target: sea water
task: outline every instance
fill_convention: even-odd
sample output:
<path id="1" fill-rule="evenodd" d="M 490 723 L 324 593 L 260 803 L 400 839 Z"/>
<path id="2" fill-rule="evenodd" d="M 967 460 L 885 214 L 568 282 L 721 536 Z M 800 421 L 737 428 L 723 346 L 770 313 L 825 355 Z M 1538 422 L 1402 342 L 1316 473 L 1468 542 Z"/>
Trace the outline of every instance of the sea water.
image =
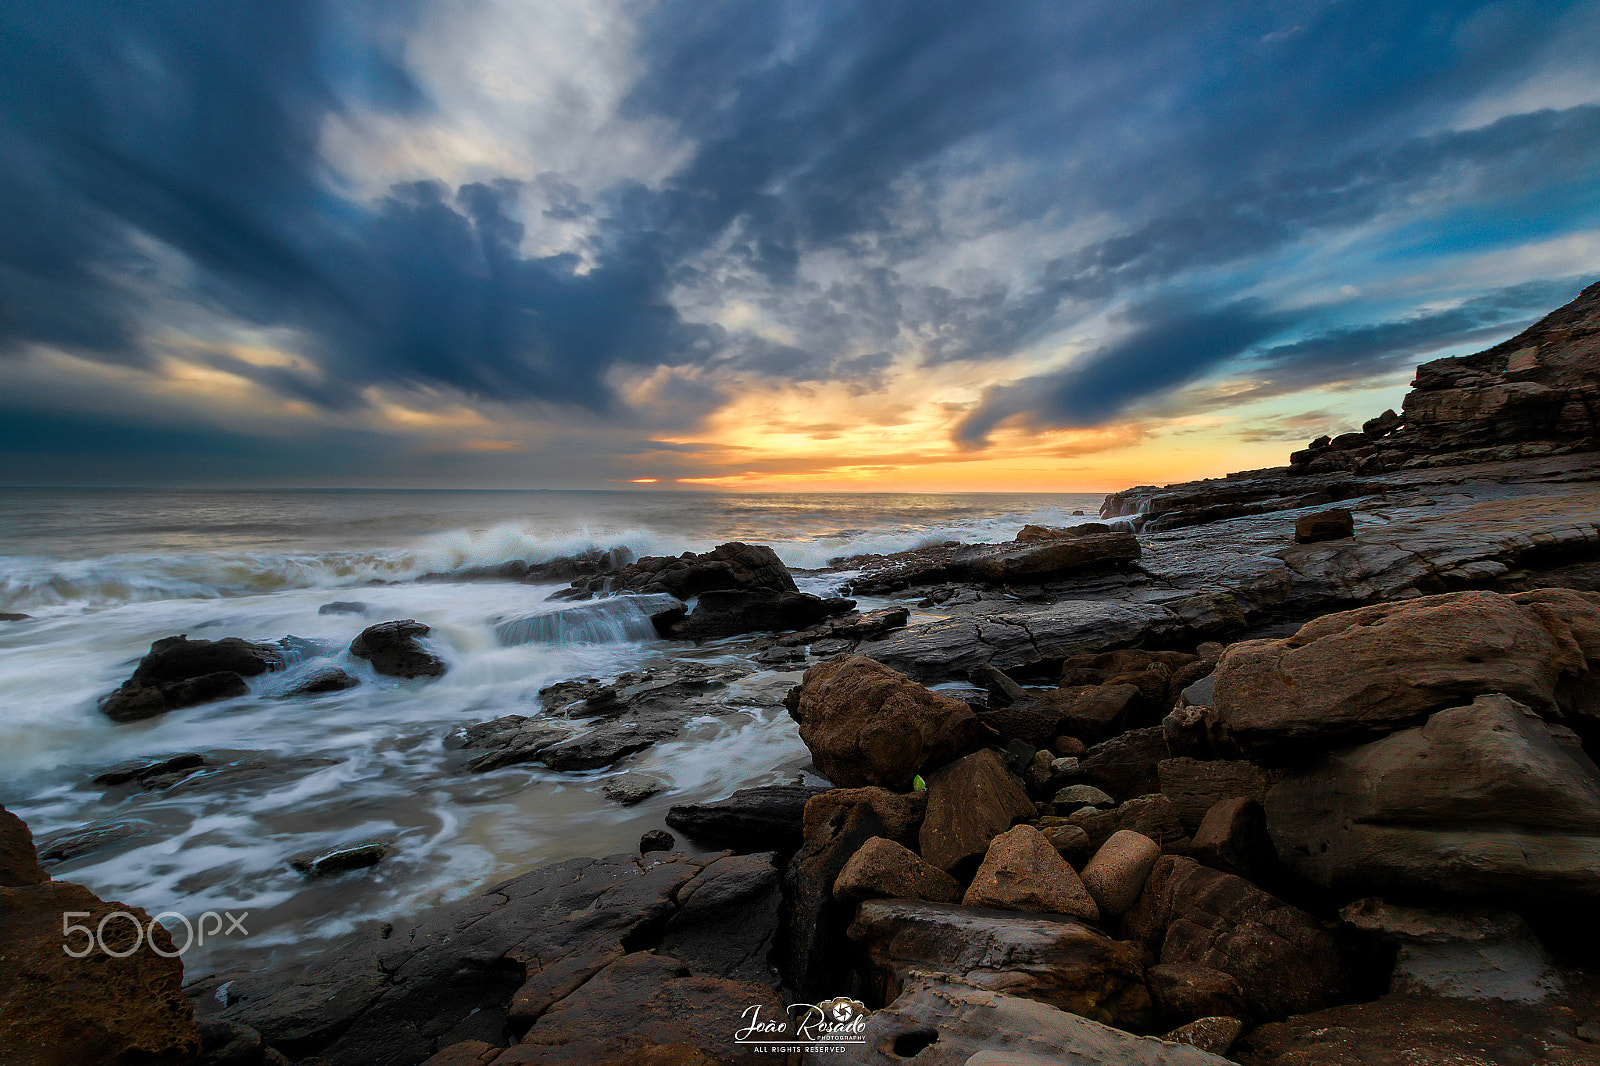
<path id="1" fill-rule="evenodd" d="M 779 700 L 788 680 L 760 670 L 719 690 L 716 705 L 673 738 L 606 769 L 571 774 L 526 764 L 483 774 L 464 773 L 450 738 L 459 728 L 508 714 L 543 715 L 538 689 L 574 677 L 610 678 L 671 656 L 748 669 L 739 638 L 697 646 L 653 639 L 625 626 L 505 646 L 496 625 L 570 606 L 547 599 L 559 585 L 439 579 L 436 575 L 518 559 L 529 562 L 622 545 L 641 555 L 704 551 L 729 539 L 771 545 L 809 592 L 830 593 L 847 573 L 828 569 L 831 559 L 948 541 L 1009 541 L 1023 524 L 1066 525 L 1093 519 L 1101 497 L 1081 494 L 776 494 L 644 491 L 579 492 L 72 490 L 0 489 L 0 611 L 30 617 L 0 624 L 0 803 L 26 820 L 42 848 L 92 827 L 101 844 L 48 867 L 48 873 L 155 914 L 247 913 L 246 930 L 185 952 L 186 973 L 247 968 L 299 957 L 368 921 L 404 922 L 543 862 L 633 850 L 642 831 L 660 827 L 669 805 L 718 799 L 739 788 L 795 780 L 810 760 Z M 155 639 L 182 633 L 194 638 L 298 639 L 298 663 L 250 681 L 250 694 L 121 725 L 104 717 L 96 702 L 124 680 Z M 405 681 L 379 676 L 345 650 L 367 624 L 412 617 L 433 627 L 427 642 L 450 666 L 443 678 Z M 117 762 L 199 751 L 215 769 L 162 790 L 94 785 L 91 778 Z M 289 859 L 370 841 L 391 845 L 377 867 L 316 879 L 294 870 Z M 623 771 L 645 772 L 667 786 L 659 795 L 627 809 L 603 796 L 605 782 Z M 362 682 L 345 692 L 282 699 L 295 678 L 335 664 Z M 360 601 L 365 614 L 321 613 L 331 601 Z"/>

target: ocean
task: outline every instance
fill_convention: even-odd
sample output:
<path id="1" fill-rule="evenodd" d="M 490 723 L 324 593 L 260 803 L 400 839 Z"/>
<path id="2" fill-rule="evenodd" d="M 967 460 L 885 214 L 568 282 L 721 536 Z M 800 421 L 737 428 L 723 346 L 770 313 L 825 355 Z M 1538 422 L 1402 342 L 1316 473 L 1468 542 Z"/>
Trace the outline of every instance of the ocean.
<path id="1" fill-rule="evenodd" d="M 43 853 L 71 841 L 75 855 L 46 867 L 52 877 L 83 883 L 101 897 L 195 920 L 205 912 L 247 913 L 246 930 L 186 949 L 186 974 L 245 969 L 299 957 L 369 921 L 405 922 L 537 864 L 635 849 L 641 832 L 662 826 L 667 806 L 722 798 L 738 788 L 796 780 L 809 759 L 764 670 L 729 685 L 718 712 L 694 720 L 679 736 L 603 770 L 564 774 L 529 764 L 478 775 L 461 772 L 448 740 L 456 729 L 511 713 L 539 716 L 538 689 L 574 677 L 610 678 L 670 654 L 715 664 L 738 659 L 737 639 L 698 646 L 622 637 L 501 646 L 494 623 L 567 606 L 547 599 L 560 585 L 417 579 L 519 558 L 530 562 L 625 544 L 640 556 L 703 551 L 730 539 L 771 545 L 805 590 L 828 594 L 847 575 L 826 569 L 833 558 L 944 541 L 1009 541 L 1024 524 L 1064 525 L 1092 520 L 1103 497 L 1091 494 L 800 494 L 642 491 L 251 491 L 0 489 L 0 612 L 30 616 L 0 623 L 0 803 L 27 821 Z M 154 640 L 181 632 L 195 638 L 301 639 L 302 662 L 251 681 L 250 694 L 121 725 L 99 713 L 96 699 L 120 685 Z M 439 680 L 406 682 L 377 676 L 344 651 L 366 625 L 398 617 L 425 621 L 450 671 Z M 166 789 L 94 785 L 94 775 L 125 760 L 199 751 L 215 769 Z M 290 858 L 366 841 L 392 845 L 375 868 L 311 879 L 289 866 Z M 358 688 L 312 697 L 280 698 L 295 676 L 334 663 L 362 679 Z M 602 795 L 606 780 L 628 770 L 667 782 L 666 791 L 626 809 Z M 319 613 L 333 600 L 363 602 L 366 615 Z"/>

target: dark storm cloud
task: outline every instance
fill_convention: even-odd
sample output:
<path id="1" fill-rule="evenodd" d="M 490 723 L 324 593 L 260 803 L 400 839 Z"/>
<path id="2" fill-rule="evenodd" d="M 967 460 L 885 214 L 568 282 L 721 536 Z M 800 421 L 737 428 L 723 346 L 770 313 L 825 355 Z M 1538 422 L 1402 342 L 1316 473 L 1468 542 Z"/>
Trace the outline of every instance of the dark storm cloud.
<path id="1" fill-rule="evenodd" d="M 788 381 L 872 380 L 909 344 L 938 361 L 1005 358 L 1067 326 L 1089 305 L 1133 300 L 1134 334 L 1079 368 L 992 392 L 962 431 L 971 444 L 1012 414 L 1051 424 L 1089 424 L 1217 366 L 1289 323 L 1250 303 L 1196 308 L 1159 293 L 1221 268 L 1240 271 L 1316 233 L 1365 223 L 1445 178 L 1490 201 L 1593 181 L 1600 152 L 1600 107 L 1515 115 L 1475 130 L 1452 130 L 1450 116 L 1479 94 L 1525 77 L 1533 62 L 1585 27 L 1583 3 L 1349 5 L 1310 0 L 1230 9 L 1162 0 L 1021 0 L 998 8 L 953 0 L 665 0 L 635 5 L 638 72 L 622 117 L 665 123 L 680 137 L 684 161 L 661 185 L 582 189 L 561 173 L 520 174 L 454 188 L 426 179 L 399 185 L 373 205 L 343 199 L 319 152 L 330 117 L 427 112 L 432 105 L 399 58 L 420 0 L 203 4 L 173 0 L 44 0 L 0 13 L 0 352 L 45 342 L 106 362 L 152 365 L 139 337 L 162 300 L 189 301 L 223 318 L 301 330 L 317 371 L 255 366 L 220 352 L 202 358 L 289 398 L 346 411 L 374 384 L 422 385 L 500 401 L 540 400 L 620 415 L 607 383 L 615 367 L 699 364 Z M 1108 235 L 993 279 L 912 284 L 897 268 L 938 257 L 953 239 L 1044 231 L 1071 215 L 1107 219 Z M 685 320 L 670 299 L 679 290 L 746 295 L 792 337 L 786 342 Z M 683 426 L 726 398 L 715 382 L 666 382 L 639 426 Z M 582 255 L 524 256 L 523 218 L 582 224 Z M 803 256 L 823 249 L 837 256 L 839 279 L 802 282 Z M 1286 381 L 1323 361 L 1310 346 L 1268 362 Z M 1326 344 L 1389 344 L 1354 333 Z"/>
<path id="2" fill-rule="evenodd" d="M 1492 291 L 1445 309 L 1377 323 L 1328 329 L 1286 344 L 1265 349 L 1247 363 L 1248 370 L 1265 378 L 1267 383 L 1253 390 L 1229 393 L 1229 404 L 1326 385 L 1371 379 L 1411 369 L 1420 355 L 1469 344 L 1486 346 L 1511 335 L 1573 297 L 1590 279 L 1581 277 L 1533 281 Z"/>
<path id="3" fill-rule="evenodd" d="M 1165 300 L 1133 309 L 1125 316 L 1134 327 L 1127 337 L 1064 370 L 988 390 L 978 407 L 958 427 L 957 440 L 965 446 L 982 446 L 998 423 L 1017 416 L 1034 425 L 1062 428 L 1087 428 L 1107 422 L 1137 400 L 1190 382 L 1218 364 L 1242 354 L 1259 341 L 1280 331 L 1288 321 L 1249 300 L 1214 308 L 1186 306 L 1184 301 Z"/>
<path id="4" fill-rule="evenodd" d="M 137 336 L 154 287 L 165 282 L 144 238 L 152 238 L 199 268 L 184 296 L 248 321 L 301 328 L 310 334 L 323 379 L 210 359 L 282 394 L 333 409 L 348 408 L 364 385 L 389 381 L 453 387 L 486 399 L 536 398 L 605 410 L 611 402 L 602 380 L 615 361 L 673 362 L 693 352 L 702 332 L 682 325 L 662 296 L 668 262 L 650 232 L 619 228 L 582 271 L 574 257 L 523 258 L 517 248 L 523 229 L 508 208 L 520 190 L 514 181 L 449 188 L 427 180 L 400 186 L 371 209 L 340 202 L 330 193 L 317 149 L 322 121 L 350 107 L 417 109 L 427 105 L 402 69 L 373 45 L 375 21 L 404 19 L 408 5 L 348 6 L 299 0 L 271 4 L 80 3 L 10 8 L 0 49 L 8 74 L 0 86 L 0 315 L 0 347 L 52 343 L 105 361 L 150 364 Z M 571 187 L 543 176 L 537 186 L 560 217 L 579 217 L 590 209 Z"/>

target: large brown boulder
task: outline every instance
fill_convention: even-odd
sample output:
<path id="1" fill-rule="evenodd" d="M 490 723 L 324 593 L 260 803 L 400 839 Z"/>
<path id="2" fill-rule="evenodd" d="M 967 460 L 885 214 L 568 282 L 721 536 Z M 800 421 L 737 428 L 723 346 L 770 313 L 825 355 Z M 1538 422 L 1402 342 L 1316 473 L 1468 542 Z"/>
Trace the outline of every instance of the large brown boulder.
<path id="1" fill-rule="evenodd" d="M 908 788 L 912 777 L 928 767 L 936 767 L 985 745 L 993 736 L 966 704 L 930 690 L 876 661 L 861 655 L 833 659 L 807 669 L 792 704 L 801 738 L 811 753 L 818 770 L 839 787 L 878 785 L 894 790 Z"/>
<path id="2" fill-rule="evenodd" d="M 1344 997 L 1352 979 L 1343 946 L 1310 915 L 1272 896 L 1239 877 L 1210 869 L 1188 858 L 1166 855 L 1157 860 L 1139 901 L 1124 919 L 1126 929 L 1163 963 L 1189 963 L 1220 970 L 1238 980 L 1247 1004 L 1257 1018 L 1281 1016 L 1321 1008 Z"/>
<path id="3" fill-rule="evenodd" d="M 919 851 L 926 860 L 946 872 L 967 873 L 986 854 L 991 840 L 1017 822 L 1033 818 L 1038 810 L 1016 778 L 1007 770 L 1001 756 L 990 748 L 953 762 L 928 776 L 928 808 L 919 832 Z"/>
<path id="4" fill-rule="evenodd" d="M 1288 775 L 1266 795 L 1267 822 L 1281 858 L 1299 874 L 1323 885 L 1358 887 L 1364 892 L 1403 887 L 1470 896 L 1600 902 L 1600 772 L 1568 730 L 1545 722 L 1505 695 L 1489 695 L 1430 716 L 1426 723 L 1367 744 L 1332 753 Z"/>
<path id="5" fill-rule="evenodd" d="M 908 848 L 884 837 L 872 837 L 845 864 L 833 886 L 835 899 L 846 901 L 877 897 L 916 899 L 945 903 L 961 901 L 962 888 L 954 878 L 929 864 Z"/>
<path id="6" fill-rule="evenodd" d="M 80 885 L 44 879 L 35 859 L 30 835 L 19 819 L 0 808 L 0 828 L 8 870 L 0 895 L 0 1050 L 0 1061 L 10 1066 L 77 1066 L 90 1063 L 188 1066 L 198 1059 L 201 1043 L 190 1004 L 182 993 L 182 965 L 172 937 L 141 908 L 102 900 Z M 64 921 L 83 930 L 64 931 Z"/>
<path id="7" fill-rule="evenodd" d="M 1289 755 L 1361 739 L 1415 724 L 1430 714 L 1488 692 L 1500 692 L 1539 711 L 1600 717 L 1600 593 L 1546 589 L 1506 596 L 1484 591 L 1462 592 L 1378 605 L 1317 618 L 1288 639 L 1245 641 L 1228 647 L 1215 673 L 1215 709 L 1234 737 L 1256 755 Z"/>
<path id="8" fill-rule="evenodd" d="M 887 838 L 910 847 L 916 846 L 919 829 L 927 808 L 927 792 L 897 793 L 875 786 L 852 789 L 832 789 L 813 796 L 806 802 L 803 814 L 803 837 L 809 837 L 826 821 L 833 811 L 841 807 L 868 806 L 882 821 L 887 830 Z"/>
<path id="9" fill-rule="evenodd" d="M 1059 916 L 1025 915 L 906 900 L 870 900 L 862 904 L 848 934 L 865 952 L 877 992 L 885 1002 L 892 1001 L 915 972 L 949 974 L 987 989 L 1047 1003 L 1062 1010 L 1126 1029 L 1145 1029 L 1154 1021 L 1140 950 L 1077 921 Z"/>
<path id="10" fill-rule="evenodd" d="M 961 902 L 968 907 L 1064 914 L 1090 922 L 1099 921 L 1099 908 L 1078 876 L 1039 830 L 1030 825 L 1020 825 L 995 837 Z"/>

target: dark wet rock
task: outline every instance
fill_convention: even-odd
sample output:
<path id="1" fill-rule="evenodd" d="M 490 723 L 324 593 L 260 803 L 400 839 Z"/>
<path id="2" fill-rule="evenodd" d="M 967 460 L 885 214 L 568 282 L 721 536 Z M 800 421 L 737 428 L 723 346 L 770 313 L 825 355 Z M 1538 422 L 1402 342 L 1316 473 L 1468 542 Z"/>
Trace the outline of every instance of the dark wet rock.
<path id="1" fill-rule="evenodd" d="M 667 787 L 664 782 L 644 774 L 629 772 L 608 780 L 602 787 L 602 792 L 607 798 L 624 806 L 632 806 L 664 791 Z"/>
<path id="2" fill-rule="evenodd" d="M 805 805 L 809 799 L 827 790 L 820 786 L 772 785 L 735 791 L 729 798 L 706 803 L 678 805 L 669 808 L 665 821 L 670 827 L 696 840 L 733 848 L 737 851 L 791 851 L 801 844 Z"/>
<path id="3" fill-rule="evenodd" d="M 24 613 L 10 612 L 0 612 L 0 622 L 16 622 L 30 620 L 33 617 Z"/>
<path id="4" fill-rule="evenodd" d="M 875 785 L 851 789 L 832 789 L 818 794 L 807 801 L 804 812 L 804 837 L 810 837 L 835 809 L 863 805 L 869 807 L 884 825 L 887 838 L 909 847 L 917 846 L 919 830 L 927 809 L 927 794 L 924 790 L 899 794 Z"/>
<path id="5" fill-rule="evenodd" d="M 895 789 L 908 787 L 913 775 L 930 766 L 937 766 L 985 744 L 994 736 L 964 703 L 931 691 L 878 662 L 862 656 L 834 659 L 807 669 L 801 684 L 786 702 L 819 771 L 838 787 L 877 785 Z"/>
<path id="6" fill-rule="evenodd" d="M 38 860 L 48 866 L 64 862 L 111 847 L 125 844 L 151 832 L 154 828 L 149 823 L 135 819 L 91 823 L 79 829 L 58 832 L 45 837 L 39 841 Z"/>
<path id="7" fill-rule="evenodd" d="M 198 1025 L 202 1048 L 201 1066 L 276 1066 L 289 1060 L 266 1046 L 259 1033 L 245 1026 L 219 1019 L 198 1019 Z"/>
<path id="8" fill-rule="evenodd" d="M 1335 1003 L 1348 994 L 1352 979 L 1346 948 L 1310 915 L 1270 895 L 1241 878 L 1205 867 L 1189 858 L 1166 855 L 1157 860 L 1138 903 L 1125 917 L 1125 928 L 1163 963 L 1190 963 L 1219 969 L 1238 980 L 1253 1017 L 1280 1017 Z"/>
<path id="9" fill-rule="evenodd" d="M 290 698 L 324 694 L 348 690 L 359 685 L 359 680 L 341 668 L 329 666 L 314 671 L 296 683 L 283 694 L 285 698 Z"/>
<path id="10" fill-rule="evenodd" d="M 739 1047 L 730 1053 L 730 1034 L 743 1027 L 743 1012 L 756 1005 L 766 1018 L 785 1018 L 784 1002 L 770 989 L 758 984 L 692 974 L 673 958 L 637 951 L 609 964 L 541 1016 L 518 1044 L 494 1059 L 496 1066 L 574 1066 L 609 1063 L 755 1063 L 770 1058 Z"/>
<path id="11" fill-rule="evenodd" d="M 279 669 L 285 664 L 281 647 L 272 644 L 254 643 L 233 636 L 215 641 L 191 640 L 181 635 L 156 641 L 136 669 L 131 680 L 159 685 L 164 685 L 215 673 L 231 673 L 248 677 Z"/>
<path id="12" fill-rule="evenodd" d="M 188 639 L 185 634 L 157 640 L 126 682 L 99 702 L 101 711 L 115 721 L 130 722 L 202 703 L 244 695 L 249 691 L 243 678 L 283 667 L 285 659 L 282 645 L 252 643 L 233 636 L 215 641 Z"/>
<path id="13" fill-rule="evenodd" d="M 668 594 L 615 596 L 568 608 L 501 621 L 495 625 L 496 638 L 502 646 L 514 646 L 531 643 L 604 643 L 647 640 L 659 635 L 653 619 L 665 613 L 686 610 L 683 602 Z"/>
<path id="14" fill-rule="evenodd" d="M 715 859 L 694 879 L 680 889 L 675 898 L 678 910 L 664 927 L 657 952 L 678 959 L 696 974 L 756 983 L 767 988 L 776 988 L 781 980 L 773 960 L 783 901 L 775 852 L 735 855 Z"/>
<path id="15" fill-rule="evenodd" d="M 778 638 L 778 647 L 790 647 L 834 640 L 847 640 L 853 644 L 857 640 L 873 640 L 902 627 L 910 616 L 909 607 L 883 607 L 863 614 L 856 611 Z M 811 650 L 812 655 L 825 655 L 814 646 Z"/>
<path id="16" fill-rule="evenodd" d="M 987 748 L 948 764 L 927 776 L 928 807 L 919 832 L 919 853 L 934 866 L 959 876 L 974 868 L 988 850 L 989 842 L 1016 823 L 1036 817 L 1037 809 L 1015 777 L 1007 770 L 999 754 Z"/>
<path id="17" fill-rule="evenodd" d="M 1505 596 L 1484 591 L 1454 593 L 1328 615 L 1307 624 L 1288 640 L 1240 642 L 1229 647 L 1216 670 L 1215 707 L 1235 738 L 1254 754 L 1278 755 L 1362 739 L 1415 724 L 1432 713 L 1487 692 L 1499 692 L 1535 709 L 1570 716 L 1600 716 L 1600 595 L 1551 589 Z"/>
<path id="18" fill-rule="evenodd" d="M 1162 728 L 1167 748 L 1172 757 L 1205 760 L 1235 760 L 1244 758 L 1244 752 L 1234 739 L 1215 708 L 1208 703 L 1200 704 L 1185 704 L 1174 708 L 1162 721 Z M 1185 699 L 1189 692 L 1198 690 L 1199 684 L 1185 690 Z M 1212 694 L 1208 689 L 1202 698 L 1209 700 Z"/>
<path id="19" fill-rule="evenodd" d="M 1239 981 L 1229 974 L 1211 967 L 1188 963 L 1162 963 L 1147 969 L 1147 979 L 1162 1026 L 1177 1025 L 1203 1018 L 1219 1016 L 1240 1019 L 1250 1019 L 1251 1012 Z"/>
<path id="20" fill-rule="evenodd" d="M 688 617 L 669 625 L 663 634 L 674 639 L 701 641 L 759 631 L 784 631 L 804 628 L 830 616 L 854 610 L 855 601 L 837 598 L 826 599 L 807 593 L 761 589 L 711 590 L 701 594 Z"/>
<path id="21" fill-rule="evenodd" d="M 1266 816 L 1261 804 L 1254 798 L 1237 797 L 1218 801 L 1206 814 L 1194 835 L 1193 854 L 1196 859 L 1216 869 L 1235 874 L 1269 889 L 1282 879 L 1283 870 L 1269 832 Z"/>
<path id="22" fill-rule="evenodd" d="M 926 586 L 949 582 L 970 582 L 992 585 L 1034 585 L 1084 573 L 1114 569 L 1139 558 L 1140 547 L 1136 537 L 1122 530 L 1008 543 L 925 548 L 883 556 L 860 556 L 838 561 L 841 566 L 865 571 L 849 585 L 853 594 L 880 595 L 899 591 L 912 586 Z"/>
<path id="23" fill-rule="evenodd" d="M 358 845 L 344 846 L 292 859 L 290 863 L 296 870 L 310 877 L 322 877 L 374 866 L 383 860 L 392 849 L 392 845 L 385 843 L 367 843 Z"/>
<path id="24" fill-rule="evenodd" d="M 835 898 L 833 889 L 848 861 L 872 838 L 889 836 L 884 824 L 869 804 L 836 807 L 807 835 L 801 848 L 786 866 L 783 877 L 785 900 L 782 972 L 801 1000 L 814 1003 L 827 996 L 856 995 L 861 991 L 849 978 L 853 968 L 854 952 L 845 935 L 854 904 Z"/>
<path id="25" fill-rule="evenodd" d="M 645 557 L 623 565 L 597 569 L 595 575 L 574 579 L 573 590 L 581 594 L 630 592 L 637 593 L 663 593 L 684 601 L 711 591 L 761 589 L 792 592 L 797 590 L 789 571 L 770 547 L 730 541 L 702 554 L 686 553 L 678 557 Z"/>
<path id="26" fill-rule="evenodd" d="M 1496 693 L 1432 715 L 1425 723 L 1370 743 L 1337 751 L 1287 774 L 1268 794 L 1264 806 L 1279 856 L 1296 872 L 1319 884 L 1358 887 L 1363 892 L 1417 889 L 1463 897 L 1514 899 L 1589 908 L 1600 896 L 1600 772 L 1569 730 L 1543 721 L 1517 702 Z"/>
<path id="27" fill-rule="evenodd" d="M 1099 848 L 1117 832 L 1125 830 L 1139 833 L 1159 843 L 1165 851 L 1187 851 L 1191 843 L 1170 800 L 1165 795 L 1154 794 L 1132 798 L 1109 810 L 1081 810 L 1066 817 L 1065 824 L 1075 825 L 1087 833 L 1095 849 Z"/>
<path id="28" fill-rule="evenodd" d="M 723 1053 L 741 1010 L 772 991 L 762 984 L 701 975 L 676 957 L 651 953 L 669 928 L 691 933 L 698 920 L 674 926 L 675 916 L 696 905 L 691 883 L 718 858 L 651 855 L 574 860 L 536 869 L 441 910 L 415 929 L 387 936 L 380 930 L 361 932 L 312 960 L 297 959 L 277 973 L 216 974 L 196 984 L 193 994 L 205 997 L 226 984 L 224 1018 L 248 1025 L 289 1056 L 320 1055 L 335 1066 L 412 1066 L 451 1044 L 509 1030 L 511 1005 L 521 1002 L 520 1022 L 535 1038 L 503 1053 L 535 1055 L 510 1061 L 606 1061 L 612 1050 L 579 1042 L 620 1033 L 645 1036 L 670 1030 L 700 994 L 706 995 L 698 1023 L 718 1031 L 709 1051 Z M 741 935 L 766 936 L 757 923 L 734 920 L 732 911 L 769 906 L 758 870 L 732 868 L 719 871 L 715 890 L 700 902 L 701 911 L 720 908 Z M 717 1012 L 734 995 L 740 1002 L 728 1020 Z M 478 1026 L 480 1036 L 463 1035 L 463 1026 Z M 740 957 L 755 958 L 759 950 L 750 946 Z"/>
<path id="29" fill-rule="evenodd" d="M 354 657 L 368 660 L 377 673 L 406 679 L 443 676 L 447 668 L 445 662 L 420 644 L 417 640 L 432 631 L 429 626 L 411 619 L 379 623 L 366 629 L 350 644 L 349 653 Z"/>
<path id="30" fill-rule="evenodd" d="M 937 1066 L 1044 1066 L 1048 1063 L 1071 1063 L 1075 1066 L 1227 1066 L 1227 1060 L 1199 1049 L 1132 1034 L 1036 1001 L 982 988 L 969 981 L 930 974 L 910 977 L 896 1001 L 868 1016 L 864 1034 L 866 1045 L 846 1061 L 873 1066 L 896 1066 L 908 1062 Z"/>
<path id="31" fill-rule="evenodd" d="M 803 662 L 806 658 L 805 648 L 777 645 L 764 649 L 755 656 L 755 661 L 764 665 L 777 666 Z"/>
<path id="32" fill-rule="evenodd" d="M 1163 728 L 1154 726 L 1130 730 L 1094 745 L 1079 760 L 1073 779 L 1100 788 L 1118 800 L 1126 800 L 1160 790 L 1158 766 L 1169 755 Z"/>
<path id="33" fill-rule="evenodd" d="M 729 682 L 748 675 L 753 671 L 747 666 L 713 665 L 683 660 L 625 673 L 609 683 L 593 678 L 561 682 L 538 691 L 540 702 L 548 712 L 575 719 L 604 718 L 671 719 L 682 722 L 707 707 L 706 697 L 724 688 Z"/>
<path id="34" fill-rule="evenodd" d="M 1442 997 L 1390 994 L 1372 1002 L 1338 1006 L 1262 1026 L 1247 1033 L 1234 1055 L 1253 1066 L 1498 1066 L 1503 1063 L 1527 1063 L 1542 1066 L 1592 1066 L 1600 1055 L 1596 1040 L 1584 1038 L 1570 1008 Z M 1594 1034 L 1593 1009 L 1586 1005 L 1585 1015 Z"/>
<path id="35" fill-rule="evenodd" d="M 1187 758 L 1164 759 L 1158 766 L 1160 791 L 1170 799 L 1181 823 L 1189 830 L 1197 828 L 1214 805 L 1225 799 L 1245 798 L 1261 801 L 1281 775 L 1281 771 L 1264 769 L 1244 760 L 1199 760 Z"/>
<path id="36" fill-rule="evenodd" d="M 206 765 L 206 759 L 200 753 L 191 752 L 164 756 L 148 757 L 124 762 L 100 772 L 92 778 L 93 783 L 111 786 L 137 781 L 141 783 L 181 771 L 190 771 Z"/>
<path id="37" fill-rule="evenodd" d="M 536 759 L 553 769 L 560 771 L 577 771 L 603 768 L 677 734 L 679 730 L 679 724 L 656 721 L 623 721 L 608 723 L 580 736 L 560 741 L 540 751 Z"/>
<path id="38" fill-rule="evenodd" d="M 1009 672 L 1023 668 L 1043 669 L 1074 654 L 1160 637 L 1181 625 L 1179 617 L 1163 605 L 1092 600 L 1067 600 L 1026 610 L 1008 601 L 1005 614 L 947 619 L 899 631 L 885 638 L 863 644 L 859 651 L 918 680 L 964 679 L 985 662 Z"/>
<path id="39" fill-rule="evenodd" d="M 659 829 L 646 831 L 641 837 L 639 843 L 639 850 L 642 855 L 652 852 L 669 852 L 676 844 L 676 838 L 669 832 Z"/>
<path id="40" fill-rule="evenodd" d="M 1336 508 L 1297 518 L 1294 524 L 1294 538 L 1297 543 L 1313 543 L 1350 537 L 1354 534 L 1353 516 L 1348 509 Z"/>
<path id="41" fill-rule="evenodd" d="M 875 991 L 885 1003 L 897 998 L 913 973 L 946 974 L 982 987 L 1042 1002 L 1069 1012 L 1127 1029 L 1147 1029 L 1154 1017 L 1139 950 L 1070 918 L 968 908 L 910 900 L 869 900 L 862 903 L 848 933 L 868 959 Z"/>
<path id="42" fill-rule="evenodd" d="M 536 761 L 544 750 L 572 736 L 572 727 L 565 724 L 555 725 L 546 720 L 520 715 L 509 715 L 470 727 L 459 734 L 462 747 L 473 750 L 486 749 L 484 754 L 471 757 L 465 768 L 472 772 L 485 772 L 511 765 Z"/>
<path id="43" fill-rule="evenodd" d="M 366 603 L 358 601 L 333 601 L 320 606 L 318 610 L 319 615 L 353 614 L 362 615 L 368 614 L 372 607 Z"/>
<path id="44" fill-rule="evenodd" d="M 102 900 L 78 884 L 45 879 L 34 857 L 31 835 L 20 820 L 0 807 L 0 857 L 5 862 L 0 890 L 0 960 L 6 976 L 0 983 L 0 1058 L 10 1066 L 54 1066 L 69 1063 L 143 1063 L 182 1066 L 197 1058 L 201 1044 L 192 1008 L 182 995 L 182 964 L 170 934 L 140 907 Z M 158 950 L 138 949 L 150 937 Z"/>
<path id="45" fill-rule="evenodd" d="M 947 903 L 959 903 L 963 894 L 962 886 L 948 874 L 932 866 L 907 847 L 885 837 L 873 837 L 866 841 L 845 864 L 833 886 L 834 898 L 845 901 L 882 897 L 916 899 Z"/>

